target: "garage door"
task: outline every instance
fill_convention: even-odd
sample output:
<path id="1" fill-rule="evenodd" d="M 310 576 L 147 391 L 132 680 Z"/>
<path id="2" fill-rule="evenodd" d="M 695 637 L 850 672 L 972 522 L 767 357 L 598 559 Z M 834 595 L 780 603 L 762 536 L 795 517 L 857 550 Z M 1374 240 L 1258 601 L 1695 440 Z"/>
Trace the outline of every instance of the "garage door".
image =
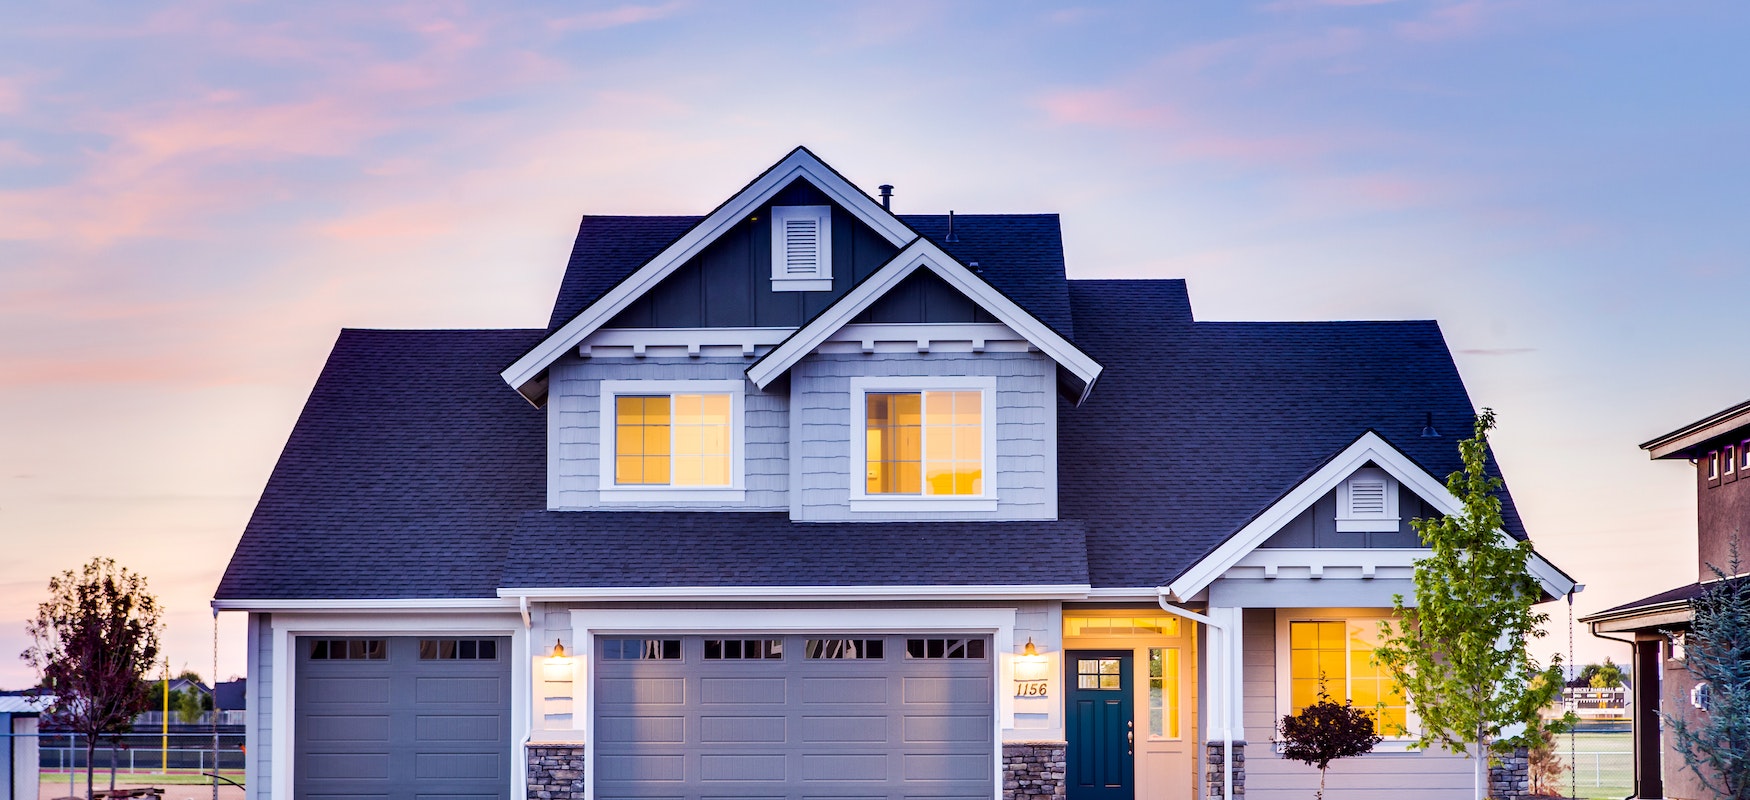
<path id="1" fill-rule="evenodd" d="M 508 798 L 511 782 L 509 638 L 403 637 L 371 638 L 298 638 L 296 648 L 293 780 L 295 798 L 416 798 L 442 794 L 449 800 Z"/>
<path id="2" fill-rule="evenodd" d="M 995 790 L 993 681 L 988 639 L 980 636 L 751 635 L 597 638 L 595 692 L 596 800 L 627 798 L 991 798 Z"/>

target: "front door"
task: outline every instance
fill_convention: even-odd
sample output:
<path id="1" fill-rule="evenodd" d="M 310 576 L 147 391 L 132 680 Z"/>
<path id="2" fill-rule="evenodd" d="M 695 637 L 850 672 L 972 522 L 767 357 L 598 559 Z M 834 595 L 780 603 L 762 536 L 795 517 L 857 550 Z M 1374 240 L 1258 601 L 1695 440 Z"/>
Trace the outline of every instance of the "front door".
<path id="1" fill-rule="evenodd" d="M 1065 657 L 1066 719 L 1068 744 L 1066 781 L 1069 800 L 1134 800 L 1134 731 L 1132 662 L 1133 652 L 1129 650 L 1069 650 Z"/>

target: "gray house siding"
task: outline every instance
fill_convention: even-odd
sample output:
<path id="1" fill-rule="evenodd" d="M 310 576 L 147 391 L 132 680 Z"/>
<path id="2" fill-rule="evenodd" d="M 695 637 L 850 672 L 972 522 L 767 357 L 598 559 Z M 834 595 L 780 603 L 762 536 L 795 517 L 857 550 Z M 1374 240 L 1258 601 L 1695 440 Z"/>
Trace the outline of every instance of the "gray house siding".
<path id="1" fill-rule="evenodd" d="M 1414 548 L 1422 546 L 1410 523 L 1411 518 L 1434 518 L 1438 513 L 1407 487 L 1400 485 L 1398 489 L 1400 524 L 1396 532 L 1340 532 L 1336 530 L 1337 501 L 1335 492 L 1329 493 L 1288 523 L 1259 547 L 1266 548 Z"/>
<path id="2" fill-rule="evenodd" d="M 253 797 L 268 798 L 272 781 L 273 681 L 273 640 L 270 614 L 250 613 L 247 621 L 248 665 L 248 676 L 246 710 L 246 736 L 250 760 L 246 766 L 246 783 Z"/>
<path id="3" fill-rule="evenodd" d="M 585 359 L 570 355 L 552 367 L 550 422 L 553 446 L 549 448 L 549 509 L 620 508 L 642 510 L 721 508 L 726 510 L 773 511 L 789 509 L 787 448 L 789 439 L 788 398 L 780 392 L 761 392 L 744 380 L 744 359 L 605 358 Z M 743 503 L 603 504 L 599 498 L 601 385 L 602 380 L 725 380 L 743 380 L 745 411 L 744 448 L 746 497 Z"/>
<path id="4" fill-rule="evenodd" d="M 943 519 L 1011 520 L 1056 518 L 1056 401 L 1053 362 L 1041 353 L 994 352 L 988 353 L 868 354 L 812 354 L 798 363 L 791 373 L 792 407 L 800 457 L 795 466 L 796 491 L 791 508 L 793 518 L 804 521 Z M 996 512 L 853 512 L 850 507 L 850 485 L 860 467 L 853 464 L 850 378 L 859 376 L 990 376 L 996 378 L 994 478 L 997 503 Z"/>
<path id="5" fill-rule="evenodd" d="M 725 233 L 606 324 L 610 328 L 798 327 L 828 306 L 893 257 L 898 249 L 806 181 L 799 179 L 775 195 L 773 200 Z M 832 205 L 832 291 L 774 292 L 771 286 L 771 206 Z"/>

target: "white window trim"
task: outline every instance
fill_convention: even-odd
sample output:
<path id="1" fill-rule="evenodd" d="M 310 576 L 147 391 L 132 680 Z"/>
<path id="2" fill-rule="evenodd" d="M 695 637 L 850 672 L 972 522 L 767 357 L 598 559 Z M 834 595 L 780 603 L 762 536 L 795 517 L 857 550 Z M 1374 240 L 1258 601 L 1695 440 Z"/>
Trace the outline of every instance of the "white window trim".
<path id="1" fill-rule="evenodd" d="M 1292 713 L 1292 681 L 1289 630 L 1290 622 L 1336 621 L 1375 624 L 1395 619 L 1390 612 L 1379 609 L 1308 608 L 1304 609 L 1277 609 L 1276 614 L 1275 644 L 1276 648 L 1276 708 L 1275 719 L 1279 720 Z M 1383 754 L 1420 752 L 1414 735 L 1408 736 L 1387 735 L 1381 732 L 1383 739 L 1372 752 Z M 1406 726 L 1412 731 L 1420 731 L 1420 720 L 1412 702 L 1406 709 Z M 1279 734 L 1273 731 L 1272 736 L 1273 742 Z"/>
<path id="2" fill-rule="evenodd" d="M 852 512 L 890 512 L 995 511 L 998 503 L 995 490 L 996 408 L 996 378 L 992 376 L 951 377 L 947 376 L 860 376 L 850 378 L 851 446 L 852 459 L 849 502 Z M 981 421 L 983 428 L 983 446 L 982 459 L 983 493 L 979 495 L 934 496 L 930 495 L 871 495 L 866 492 L 867 424 L 866 394 L 873 392 L 907 392 L 980 391 L 982 400 Z"/>
<path id="3" fill-rule="evenodd" d="M 771 254 L 772 266 L 772 289 L 779 292 L 796 291 L 830 291 L 832 287 L 832 232 L 831 227 L 832 205 L 809 205 L 805 206 L 773 206 L 770 213 L 772 232 Z M 819 261 L 813 274 L 802 276 L 789 274 L 784 267 L 787 254 L 784 236 L 784 225 L 789 219 L 812 218 L 818 220 L 818 251 Z"/>
<path id="4" fill-rule="evenodd" d="M 1738 457 L 1737 445 L 1730 444 L 1723 446 L 1722 453 L 1723 475 L 1732 475 L 1736 474 L 1736 465 Z"/>
<path id="5" fill-rule="evenodd" d="M 745 501 L 745 381 L 739 380 L 601 380 L 600 385 L 599 427 L 598 492 L 602 503 L 647 504 L 665 505 L 680 502 L 703 502 L 732 503 Z M 731 400 L 730 421 L 730 449 L 731 483 L 722 487 L 690 487 L 666 485 L 620 485 L 615 483 L 616 437 L 615 399 L 622 395 L 657 395 L 662 394 L 728 394 Z"/>
<path id="6" fill-rule="evenodd" d="M 1336 531 L 1341 532 L 1397 532 L 1400 526 L 1399 483 L 1386 471 L 1377 467 L 1365 467 L 1356 470 L 1338 485 L 1336 494 L 1337 500 Z M 1383 480 L 1385 484 L 1384 497 L 1385 511 L 1383 515 L 1368 514 L 1364 515 L 1355 514 L 1351 509 L 1350 494 L 1351 485 L 1358 480 Z"/>

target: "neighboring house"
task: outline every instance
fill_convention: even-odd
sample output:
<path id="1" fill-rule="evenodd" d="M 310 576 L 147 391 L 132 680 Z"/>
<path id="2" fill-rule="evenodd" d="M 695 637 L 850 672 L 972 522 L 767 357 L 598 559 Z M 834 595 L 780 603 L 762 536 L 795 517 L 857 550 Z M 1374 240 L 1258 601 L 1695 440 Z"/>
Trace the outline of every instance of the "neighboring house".
<path id="1" fill-rule="evenodd" d="M 1243 791 L 1250 798 L 1306 797 L 1319 774 L 1274 754 L 1275 721 L 1313 698 L 1321 672 L 1339 693 L 1414 729 L 1403 698 L 1368 658 L 1395 594 L 1412 595 L 1411 563 L 1424 552 L 1409 520 L 1458 508 L 1444 486 L 1475 412 L 1434 322 L 1195 323 L 1183 280 L 1068 280 L 1056 215 L 895 215 L 799 147 L 705 217 L 584 217 L 548 327 L 522 330 L 342 331 L 217 591 L 217 609 L 248 612 L 248 785 L 253 797 L 438 793 L 510 798 L 921 797 L 1169 800 Z M 1332 785 L 1427 798 L 1470 798 L 1472 763 L 1446 753 L 1416 753 L 1394 736 L 1374 754 L 1334 766 Z M 1538 556 L 1531 565 L 1549 598 L 1570 593 L 1574 582 Z M 1510 497 L 1503 493 L 1508 536 L 1525 536 Z"/>
<path id="2" fill-rule="evenodd" d="M 1750 540 L 1742 538 L 1750 524 L 1750 402 L 1745 402 L 1642 444 L 1652 459 L 1689 461 L 1696 471 L 1697 507 L 1698 581 L 1580 619 L 1599 637 L 1625 640 L 1633 646 L 1634 699 L 1633 703 L 1636 797 L 1687 800 L 1709 796 L 1668 737 L 1662 736 L 1661 714 L 1695 720 L 1702 712 L 1705 690 L 1699 690 L 1684 664 L 1682 639 L 1691 617 L 1690 604 L 1720 572 L 1732 576 L 1732 540 L 1744 547 Z M 1750 547 L 1741 555 L 1750 561 Z"/>
<path id="3" fill-rule="evenodd" d="M 0 692 L 0 741 L 5 743 L 0 749 L 0 780 L 4 780 L 5 796 L 11 800 L 37 800 L 39 785 L 39 726 L 42 710 L 53 702 L 53 697 L 35 697 L 23 692 Z"/>

